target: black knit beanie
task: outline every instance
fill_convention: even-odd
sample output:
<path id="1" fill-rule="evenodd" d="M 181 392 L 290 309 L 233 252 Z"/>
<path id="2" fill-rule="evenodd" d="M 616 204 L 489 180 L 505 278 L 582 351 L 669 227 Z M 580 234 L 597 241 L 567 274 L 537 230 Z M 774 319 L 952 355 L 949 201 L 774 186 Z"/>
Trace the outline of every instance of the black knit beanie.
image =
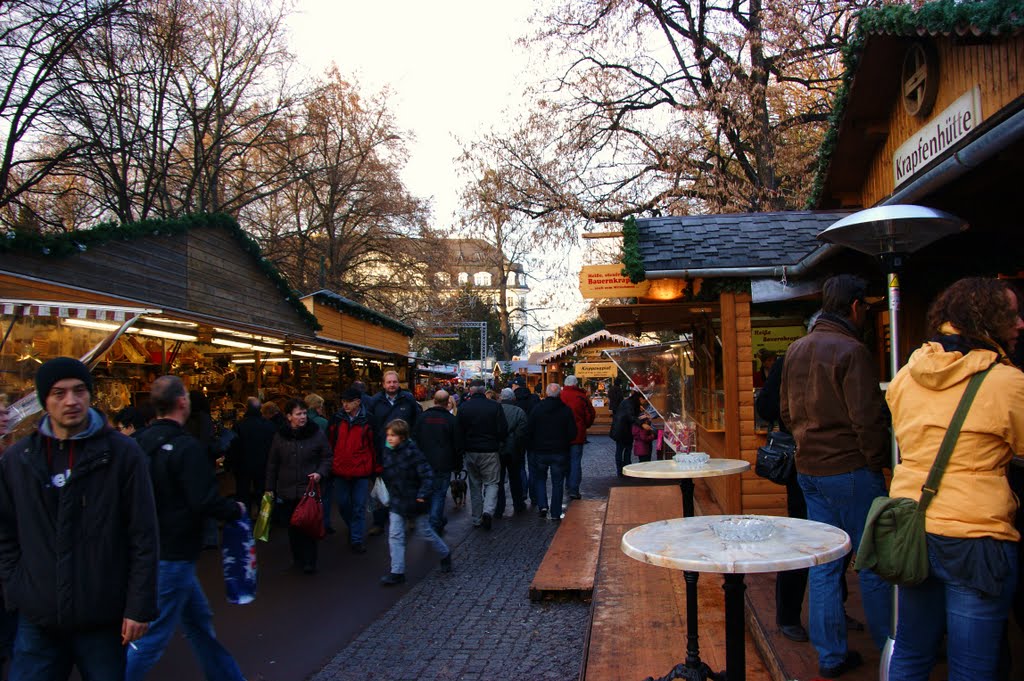
<path id="1" fill-rule="evenodd" d="M 67 357 L 59 357 L 46 362 L 39 367 L 35 379 L 38 398 L 41 404 L 45 404 L 46 399 L 54 384 L 59 381 L 70 378 L 76 378 L 82 380 L 92 394 L 93 390 L 93 378 L 88 368 L 79 360 Z"/>

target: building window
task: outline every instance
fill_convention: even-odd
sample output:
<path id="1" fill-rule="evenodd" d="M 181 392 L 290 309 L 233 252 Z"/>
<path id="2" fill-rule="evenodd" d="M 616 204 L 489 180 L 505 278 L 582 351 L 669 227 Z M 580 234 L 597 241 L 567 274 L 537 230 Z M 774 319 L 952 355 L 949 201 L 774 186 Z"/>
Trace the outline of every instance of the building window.
<path id="1" fill-rule="evenodd" d="M 440 271 L 435 274 L 435 276 L 437 283 L 443 286 L 449 286 L 451 283 L 451 275 L 447 272 Z"/>
<path id="2" fill-rule="evenodd" d="M 526 283 L 526 278 L 524 273 L 519 273 L 517 274 L 518 286 L 523 287 L 525 287 Z"/>
<path id="3" fill-rule="evenodd" d="M 458 282 L 460 285 L 464 285 L 468 283 L 469 279 L 468 273 L 464 272 L 460 272 L 458 275 Z"/>
<path id="4" fill-rule="evenodd" d="M 491 274 L 488 272 L 479 272 L 474 275 L 474 285 L 483 287 L 487 287 L 491 286 Z"/>
<path id="5" fill-rule="evenodd" d="M 519 299 L 515 295 L 511 295 L 507 297 L 507 308 L 510 310 L 515 310 L 519 305 Z"/>

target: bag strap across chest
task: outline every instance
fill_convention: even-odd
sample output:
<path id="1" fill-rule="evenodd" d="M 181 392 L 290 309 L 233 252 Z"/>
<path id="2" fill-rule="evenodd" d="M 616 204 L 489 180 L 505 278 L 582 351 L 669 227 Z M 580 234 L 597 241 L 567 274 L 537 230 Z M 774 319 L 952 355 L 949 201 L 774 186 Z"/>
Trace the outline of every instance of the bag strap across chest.
<path id="1" fill-rule="evenodd" d="M 967 414 L 982 382 L 995 365 L 994 363 L 986 369 L 972 376 L 969 381 L 943 438 L 937 455 L 931 467 L 926 481 L 921 490 L 921 495 L 918 505 L 919 512 L 923 514 L 933 498 L 936 494 Z"/>

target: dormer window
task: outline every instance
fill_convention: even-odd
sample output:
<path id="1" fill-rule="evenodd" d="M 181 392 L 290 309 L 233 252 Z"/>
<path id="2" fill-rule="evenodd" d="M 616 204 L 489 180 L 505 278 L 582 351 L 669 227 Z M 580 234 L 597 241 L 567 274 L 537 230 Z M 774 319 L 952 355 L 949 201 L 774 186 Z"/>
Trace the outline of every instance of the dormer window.
<path id="1" fill-rule="evenodd" d="M 440 271 L 435 274 L 435 278 L 438 284 L 445 286 L 449 286 L 451 283 L 451 276 L 448 272 Z"/>
<path id="2" fill-rule="evenodd" d="M 469 274 L 465 272 L 460 272 L 458 275 L 458 282 L 460 285 L 464 285 L 468 283 L 469 279 Z"/>
<path id="3" fill-rule="evenodd" d="M 488 272 L 479 272 L 474 275 L 474 286 L 487 287 L 491 286 L 491 274 Z"/>

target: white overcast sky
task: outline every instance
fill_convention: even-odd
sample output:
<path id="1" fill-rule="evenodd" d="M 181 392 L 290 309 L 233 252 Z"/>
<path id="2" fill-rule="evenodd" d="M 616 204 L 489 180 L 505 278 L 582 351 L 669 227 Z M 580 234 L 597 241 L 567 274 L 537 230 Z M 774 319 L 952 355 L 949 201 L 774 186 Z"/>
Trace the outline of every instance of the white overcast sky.
<path id="1" fill-rule="evenodd" d="M 367 95 L 388 85 L 391 91 L 391 105 L 400 127 L 414 132 L 417 141 L 410 145 L 410 160 L 402 176 L 411 193 L 434 200 L 434 227 L 444 229 L 452 224 L 459 188 L 452 161 L 460 152 L 459 140 L 468 141 L 499 123 L 505 110 L 521 106 L 523 89 L 531 81 L 529 54 L 515 42 L 530 31 L 528 21 L 538 0 L 507 0 L 503 2 L 482 2 L 478 0 L 441 0 L 431 3 L 420 0 L 395 0 L 385 3 L 344 0 L 296 0 L 295 12 L 290 22 L 291 46 L 301 65 L 313 74 L 321 73 L 334 61 L 343 77 L 354 77 Z M 538 325 L 547 330 L 573 320 L 584 307 L 576 281 L 579 266 L 570 266 L 569 278 L 531 280 L 531 308 L 550 296 L 552 303 L 536 313 Z M 568 256 L 572 261 L 581 259 L 581 249 L 575 247 Z M 529 332 L 530 344 L 540 341 L 540 332 Z"/>
<path id="2" fill-rule="evenodd" d="M 525 51 L 514 43 L 524 33 L 534 4 L 528 0 L 485 2 L 478 0 L 442 0 L 433 3 L 420 0 L 392 0 L 386 3 L 343 0 L 297 0 L 295 13 L 291 20 L 291 46 L 302 65 L 319 74 L 333 61 L 344 77 L 355 76 L 365 91 L 377 91 L 388 85 L 392 91 L 392 106 L 400 126 L 416 133 L 404 179 L 415 195 L 434 198 L 436 227 L 445 227 L 456 207 L 458 190 L 452 162 L 460 148 L 455 138 L 469 140 L 498 120 L 503 110 L 520 102 L 528 60 Z"/>

